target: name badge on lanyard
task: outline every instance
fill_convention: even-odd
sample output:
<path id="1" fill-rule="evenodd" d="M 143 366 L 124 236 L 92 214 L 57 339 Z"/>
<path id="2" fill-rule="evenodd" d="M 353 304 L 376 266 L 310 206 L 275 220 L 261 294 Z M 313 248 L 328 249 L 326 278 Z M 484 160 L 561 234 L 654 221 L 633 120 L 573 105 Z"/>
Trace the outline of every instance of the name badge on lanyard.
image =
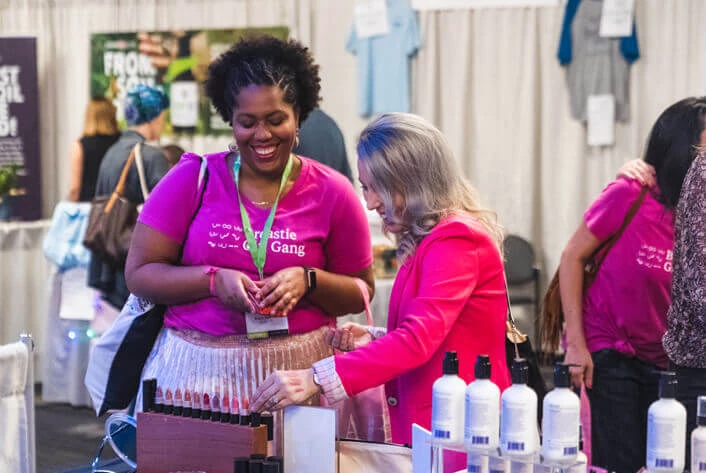
<path id="1" fill-rule="evenodd" d="M 247 212 L 240 197 L 238 185 L 241 162 L 240 156 L 237 155 L 233 166 L 235 182 L 243 229 L 248 243 L 248 248 L 254 264 L 257 268 L 260 280 L 264 279 L 264 269 L 267 253 L 267 245 L 281 193 L 289 177 L 293 164 L 293 160 L 290 156 L 284 170 L 277 195 L 264 226 L 258 243 Z M 273 317 L 263 313 L 245 313 L 246 325 L 248 338 L 253 339 L 268 338 L 266 337 L 288 334 L 288 317 Z"/>

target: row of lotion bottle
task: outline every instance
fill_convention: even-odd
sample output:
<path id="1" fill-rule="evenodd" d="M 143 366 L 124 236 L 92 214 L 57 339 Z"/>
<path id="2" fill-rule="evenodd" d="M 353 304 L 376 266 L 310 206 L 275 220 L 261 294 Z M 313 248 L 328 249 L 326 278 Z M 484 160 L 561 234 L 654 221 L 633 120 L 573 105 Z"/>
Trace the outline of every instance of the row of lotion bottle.
<path id="1" fill-rule="evenodd" d="M 685 465 L 686 418 L 686 409 L 680 402 L 675 399 L 677 382 L 676 374 L 672 372 L 661 372 L 659 383 L 659 399 L 651 404 L 648 410 L 647 445 L 646 464 L 648 473 L 682 473 Z M 695 473 L 700 470 L 691 470 Z"/>
<path id="2" fill-rule="evenodd" d="M 526 462 L 527 458 L 536 455 L 539 449 L 539 434 L 537 428 L 537 395 L 528 385 L 528 365 L 525 359 L 514 359 L 511 368 L 512 385 L 500 395 L 499 388 L 490 380 L 491 368 L 489 357 L 482 355 L 478 357 L 475 367 L 475 380 L 467 386 L 458 375 L 458 358 L 456 352 L 446 352 L 443 364 L 443 375 L 434 384 L 432 390 L 432 434 L 436 442 L 459 445 L 463 441 L 470 454 L 486 454 L 497 448 L 498 437 L 503 457 L 510 460 L 517 459 Z M 568 365 L 557 365 L 555 372 L 555 389 L 545 396 L 543 426 L 544 438 L 542 453 L 547 464 L 560 465 L 574 465 L 577 461 L 579 446 L 579 398 L 571 391 Z M 497 471 L 503 467 L 499 464 L 488 468 Z M 469 467 L 472 459 L 477 457 L 469 454 Z"/>

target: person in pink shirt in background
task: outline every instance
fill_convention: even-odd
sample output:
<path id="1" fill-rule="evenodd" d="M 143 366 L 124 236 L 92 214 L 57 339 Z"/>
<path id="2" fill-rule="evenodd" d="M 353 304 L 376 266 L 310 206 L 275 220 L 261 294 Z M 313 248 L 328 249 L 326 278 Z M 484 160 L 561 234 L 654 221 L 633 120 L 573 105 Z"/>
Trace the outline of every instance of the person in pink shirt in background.
<path id="1" fill-rule="evenodd" d="M 334 352 L 324 339 L 329 327 L 336 326 L 336 316 L 363 311 L 365 305 L 358 283 L 361 279 L 369 292 L 373 292 L 372 249 L 366 214 L 354 189 L 345 176 L 311 159 L 293 154 L 299 125 L 320 101 L 320 77 L 309 51 L 299 43 L 265 36 L 244 38 L 211 64 L 206 87 L 209 97 L 224 120 L 232 125 L 235 144 L 230 150 L 205 156 L 205 169 L 199 156 L 187 152 L 152 192 L 141 213 L 134 232 L 125 271 L 130 292 L 151 302 L 167 305 L 164 326 L 142 373 L 143 379 L 156 378 L 163 393 L 195 393 L 193 409 L 207 411 L 237 406 L 245 410 L 256 386 L 274 369 L 304 368 Z M 275 435 L 281 435 L 279 414 L 275 418 Z M 208 177 L 198 187 L 199 174 L 206 169 Z M 283 452 L 277 436 L 275 451 Z"/>
<path id="2" fill-rule="evenodd" d="M 651 131 L 643 163 L 630 163 L 619 178 L 609 184 L 585 213 L 583 221 L 563 251 L 559 271 L 562 305 L 565 317 L 566 343 L 566 363 L 575 365 L 571 369 L 574 386 L 585 383 L 591 404 L 592 463 L 609 471 L 628 473 L 639 471 L 645 460 L 647 412 L 649 405 L 658 398 L 658 370 L 668 368 L 668 359 L 662 345 L 669 310 L 674 238 L 674 210 L 678 202 L 683 180 L 700 147 L 705 144 L 704 121 L 706 114 L 706 98 L 688 98 L 673 104 L 660 115 Z M 592 285 L 583 292 L 583 268 L 588 257 L 620 228 L 630 208 L 640 195 L 643 184 L 649 189 L 636 214 L 607 255 Z M 652 177 L 647 164 L 655 171 Z"/>
<path id="3" fill-rule="evenodd" d="M 505 326 L 507 307 L 501 251 L 502 232 L 493 213 L 479 204 L 476 192 L 464 178 L 443 135 L 432 125 L 416 115 L 396 113 L 382 115 L 367 126 L 361 134 L 357 148 L 359 177 L 368 209 L 378 211 L 386 231 L 395 235 L 398 243 L 398 261 L 402 261 L 391 295 L 387 329 L 350 324 L 329 332 L 328 339 L 334 347 L 349 351 L 314 363 L 313 368 L 275 372 L 255 391 L 253 409 L 279 409 L 321 393 L 333 405 L 375 386 L 385 384 L 393 443 L 410 444 L 413 422 L 430 429 L 433 382 L 442 375 L 442 359 L 446 351 L 456 351 L 460 360 L 459 376 L 468 383 L 474 380 L 473 367 L 478 354 L 489 354 L 492 365 L 492 379 L 502 390 L 510 384 L 505 355 Z M 445 471 L 466 470 L 465 454 L 447 455 Z"/>

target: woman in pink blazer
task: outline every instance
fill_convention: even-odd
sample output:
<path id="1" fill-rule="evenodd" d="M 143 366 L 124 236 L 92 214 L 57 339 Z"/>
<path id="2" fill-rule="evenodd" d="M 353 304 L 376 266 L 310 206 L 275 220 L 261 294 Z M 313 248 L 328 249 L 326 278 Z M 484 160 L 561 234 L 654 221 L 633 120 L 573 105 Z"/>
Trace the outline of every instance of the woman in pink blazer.
<path id="1" fill-rule="evenodd" d="M 507 307 L 501 253 L 502 233 L 493 213 L 479 204 L 475 190 L 462 176 L 444 136 L 432 125 L 416 115 L 396 113 L 383 115 L 369 124 L 361 134 L 357 148 L 359 177 L 368 209 L 378 211 L 386 231 L 396 236 L 401 266 L 392 290 L 387 330 L 349 323 L 338 329 L 331 329 L 328 339 L 334 347 L 350 351 L 316 362 L 311 369 L 274 372 L 255 392 L 251 406 L 254 410 L 279 409 L 322 392 L 330 405 L 378 385 L 385 383 L 393 443 L 411 443 L 411 426 L 414 422 L 429 429 L 431 420 L 432 384 L 440 375 L 445 351 L 457 351 L 460 361 L 460 376 L 467 382 L 474 381 L 473 367 L 478 354 L 489 354 L 492 365 L 492 379 L 502 390 L 510 384 L 505 358 L 505 324 Z"/>

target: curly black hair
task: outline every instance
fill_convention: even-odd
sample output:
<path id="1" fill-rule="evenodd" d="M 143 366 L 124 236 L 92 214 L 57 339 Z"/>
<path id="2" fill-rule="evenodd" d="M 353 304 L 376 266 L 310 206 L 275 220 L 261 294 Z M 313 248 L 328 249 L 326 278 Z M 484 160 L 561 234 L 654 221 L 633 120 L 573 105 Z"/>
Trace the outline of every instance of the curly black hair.
<path id="1" fill-rule="evenodd" d="M 299 123 L 303 122 L 312 110 L 316 108 L 320 101 L 320 88 L 319 66 L 315 64 L 309 50 L 299 42 L 294 40 L 285 41 L 268 35 L 246 37 L 238 42 L 210 64 L 206 87 L 207 94 L 224 121 L 232 125 L 233 108 L 237 106 L 236 98 L 241 89 L 254 85 L 278 86 L 284 93 L 284 100 L 299 112 Z"/>

